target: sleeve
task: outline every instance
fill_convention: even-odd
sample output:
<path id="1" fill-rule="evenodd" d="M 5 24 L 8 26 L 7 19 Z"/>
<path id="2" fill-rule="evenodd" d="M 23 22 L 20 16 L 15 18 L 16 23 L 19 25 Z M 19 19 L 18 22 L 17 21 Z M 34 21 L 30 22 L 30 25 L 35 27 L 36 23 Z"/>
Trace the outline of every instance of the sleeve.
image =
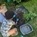
<path id="1" fill-rule="evenodd" d="M 0 22 L 2 23 L 5 18 L 0 12 Z"/>

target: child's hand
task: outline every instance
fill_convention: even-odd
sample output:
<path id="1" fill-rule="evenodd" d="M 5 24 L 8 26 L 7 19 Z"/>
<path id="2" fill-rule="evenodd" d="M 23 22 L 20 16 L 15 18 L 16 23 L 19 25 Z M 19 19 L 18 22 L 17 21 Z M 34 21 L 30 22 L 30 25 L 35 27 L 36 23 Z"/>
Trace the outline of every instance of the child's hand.
<path id="1" fill-rule="evenodd" d="M 9 37 L 10 35 L 14 36 L 18 34 L 18 32 L 16 28 L 14 28 L 8 32 Z"/>

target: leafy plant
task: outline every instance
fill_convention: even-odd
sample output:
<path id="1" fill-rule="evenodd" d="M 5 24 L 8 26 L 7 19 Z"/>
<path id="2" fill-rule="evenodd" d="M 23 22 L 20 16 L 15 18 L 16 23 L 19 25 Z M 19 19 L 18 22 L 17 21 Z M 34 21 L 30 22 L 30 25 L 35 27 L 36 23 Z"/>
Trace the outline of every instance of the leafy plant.
<path id="1" fill-rule="evenodd" d="M 29 21 L 36 17 L 37 17 L 37 14 L 31 12 L 27 14 L 23 14 L 24 20 L 25 18 L 27 22 L 29 19 Z"/>
<path id="2" fill-rule="evenodd" d="M 14 3 L 16 1 L 18 3 L 22 2 L 20 1 L 22 0 L 13 0 Z"/>

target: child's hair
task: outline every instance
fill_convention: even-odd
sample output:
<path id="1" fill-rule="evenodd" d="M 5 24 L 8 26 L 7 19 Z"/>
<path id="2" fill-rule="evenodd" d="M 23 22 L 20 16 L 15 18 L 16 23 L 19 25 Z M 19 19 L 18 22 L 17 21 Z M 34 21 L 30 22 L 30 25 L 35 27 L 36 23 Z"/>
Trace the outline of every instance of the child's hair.
<path id="1" fill-rule="evenodd" d="M 7 11 L 5 14 L 6 19 L 11 19 L 13 17 L 14 13 L 13 11 Z"/>
<path id="2" fill-rule="evenodd" d="M 1 7 L 1 2 L 0 5 Z"/>
<path id="3" fill-rule="evenodd" d="M 1 7 L 5 6 L 5 4 L 0 4 L 0 8 Z"/>
<path id="4" fill-rule="evenodd" d="M 2 5 L 0 3 L 0 9 L 2 9 Z"/>

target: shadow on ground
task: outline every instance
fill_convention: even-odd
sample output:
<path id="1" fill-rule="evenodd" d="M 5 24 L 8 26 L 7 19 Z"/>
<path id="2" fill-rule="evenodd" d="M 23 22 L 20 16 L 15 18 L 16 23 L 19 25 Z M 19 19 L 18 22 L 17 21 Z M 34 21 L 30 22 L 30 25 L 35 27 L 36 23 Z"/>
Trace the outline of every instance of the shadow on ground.
<path id="1" fill-rule="evenodd" d="M 32 0 L 22 0 L 22 2 L 27 2 Z"/>

